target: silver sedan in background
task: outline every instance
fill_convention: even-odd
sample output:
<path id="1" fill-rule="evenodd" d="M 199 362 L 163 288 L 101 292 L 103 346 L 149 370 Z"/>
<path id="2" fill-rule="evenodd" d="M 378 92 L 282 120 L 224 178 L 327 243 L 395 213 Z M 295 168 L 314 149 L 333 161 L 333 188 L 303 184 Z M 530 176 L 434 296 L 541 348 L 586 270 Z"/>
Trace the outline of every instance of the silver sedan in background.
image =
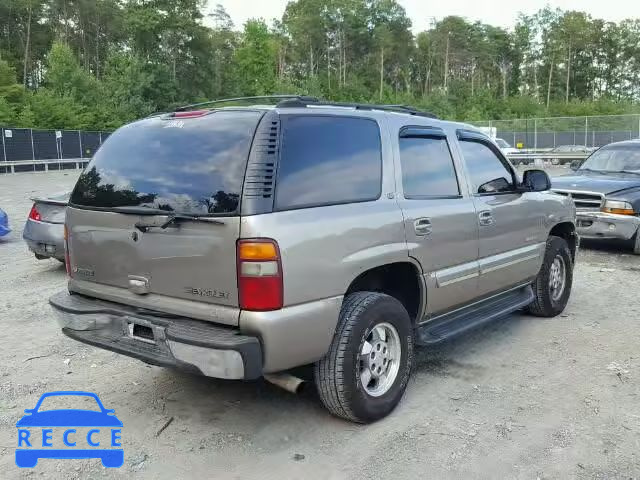
<path id="1" fill-rule="evenodd" d="M 65 256 L 64 249 L 64 226 L 67 204 L 71 193 L 65 193 L 47 198 L 33 198 L 34 203 L 30 212 L 23 231 L 23 237 L 29 248 L 35 255 L 37 259 L 41 259 L 54 258 L 64 263 Z"/>

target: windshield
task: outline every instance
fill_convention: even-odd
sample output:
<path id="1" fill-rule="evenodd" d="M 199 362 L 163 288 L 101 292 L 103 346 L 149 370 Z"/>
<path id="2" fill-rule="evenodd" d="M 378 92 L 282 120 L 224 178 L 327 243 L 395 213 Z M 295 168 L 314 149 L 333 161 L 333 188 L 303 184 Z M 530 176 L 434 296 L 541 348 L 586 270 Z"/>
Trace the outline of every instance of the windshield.
<path id="1" fill-rule="evenodd" d="M 258 123 L 263 113 L 258 111 L 234 111 L 218 111 L 201 117 L 185 119 L 152 118 L 123 127 L 110 136 L 98 151 L 79 179 L 69 201 L 72 205 L 105 209 L 117 207 L 141 207 L 190 215 L 233 214 L 238 210 L 245 171 L 252 140 Z"/>
<path id="2" fill-rule="evenodd" d="M 633 171 L 640 172 L 640 145 L 619 145 L 615 146 L 604 147 L 596 152 L 584 162 L 580 169 L 583 170 L 606 171 Z"/>
<path id="3" fill-rule="evenodd" d="M 508 148 L 511 146 L 504 140 L 499 138 L 495 140 L 497 141 L 496 142 L 500 148 Z"/>

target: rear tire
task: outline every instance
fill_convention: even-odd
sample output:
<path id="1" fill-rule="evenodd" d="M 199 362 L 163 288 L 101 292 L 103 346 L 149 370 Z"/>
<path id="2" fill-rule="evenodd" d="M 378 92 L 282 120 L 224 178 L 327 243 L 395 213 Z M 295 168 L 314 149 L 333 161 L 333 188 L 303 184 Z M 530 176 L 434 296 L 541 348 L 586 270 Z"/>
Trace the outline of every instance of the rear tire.
<path id="1" fill-rule="evenodd" d="M 568 302 L 571 292 L 573 276 L 573 259 L 567 242 L 562 237 L 550 236 L 547 241 L 544 261 L 540 271 L 532 286 L 536 300 L 527 307 L 528 312 L 536 316 L 545 317 L 554 317 L 563 312 Z"/>
<path id="2" fill-rule="evenodd" d="M 414 339 L 412 323 L 405 308 L 397 299 L 384 294 L 372 292 L 357 292 L 347 296 L 344 300 L 335 334 L 328 354 L 314 365 L 314 379 L 321 400 L 327 409 L 336 416 L 359 423 L 370 423 L 385 417 L 397 406 L 405 391 L 412 368 Z"/>

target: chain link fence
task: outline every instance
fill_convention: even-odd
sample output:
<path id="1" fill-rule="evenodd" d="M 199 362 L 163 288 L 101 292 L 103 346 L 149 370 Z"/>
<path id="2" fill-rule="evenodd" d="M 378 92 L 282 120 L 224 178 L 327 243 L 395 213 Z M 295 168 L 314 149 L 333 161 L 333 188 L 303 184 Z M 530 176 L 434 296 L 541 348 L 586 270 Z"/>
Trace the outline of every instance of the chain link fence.
<path id="1" fill-rule="evenodd" d="M 80 165 L 84 165 L 112 132 L 102 131 L 56 130 L 44 130 L 4 127 L 0 127 L 1 144 L 0 157 L 0 173 L 53 170 L 76 168 Z"/>
<path id="2" fill-rule="evenodd" d="M 640 138 L 640 115 L 613 115 L 607 116 L 560 117 L 502 120 L 470 122 L 474 125 L 482 128 L 493 137 L 502 139 L 515 148 L 530 150 L 549 150 L 562 146 L 576 145 L 591 148 L 597 148 L 613 142 Z"/>

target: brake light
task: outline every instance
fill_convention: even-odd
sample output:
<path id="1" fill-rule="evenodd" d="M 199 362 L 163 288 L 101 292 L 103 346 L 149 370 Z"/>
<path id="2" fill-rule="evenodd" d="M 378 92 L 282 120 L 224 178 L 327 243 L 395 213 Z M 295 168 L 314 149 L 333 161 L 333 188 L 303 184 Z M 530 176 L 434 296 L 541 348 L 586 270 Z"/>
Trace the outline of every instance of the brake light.
<path id="1" fill-rule="evenodd" d="M 211 112 L 208 110 L 194 110 L 196 111 L 176 112 L 173 114 L 173 118 L 191 118 L 198 117 L 206 115 Z"/>
<path id="2" fill-rule="evenodd" d="M 239 240 L 237 246 L 237 267 L 239 298 L 239 304 L 241 309 L 253 311 L 268 311 L 281 309 L 283 305 L 283 281 L 281 261 L 278 245 L 274 240 L 266 239 L 253 239 L 249 240 Z"/>
<path id="3" fill-rule="evenodd" d="M 28 218 L 35 221 L 41 221 L 41 215 L 37 209 L 35 203 L 30 210 Z"/>
<path id="4" fill-rule="evenodd" d="M 64 241 L 65 263 L 66 271 L 67 275 L 71 278 L 73 276 L 72 274 L 68 244 L 69 234 L 68 229 L 66 223 L 64 226 Z"/>

